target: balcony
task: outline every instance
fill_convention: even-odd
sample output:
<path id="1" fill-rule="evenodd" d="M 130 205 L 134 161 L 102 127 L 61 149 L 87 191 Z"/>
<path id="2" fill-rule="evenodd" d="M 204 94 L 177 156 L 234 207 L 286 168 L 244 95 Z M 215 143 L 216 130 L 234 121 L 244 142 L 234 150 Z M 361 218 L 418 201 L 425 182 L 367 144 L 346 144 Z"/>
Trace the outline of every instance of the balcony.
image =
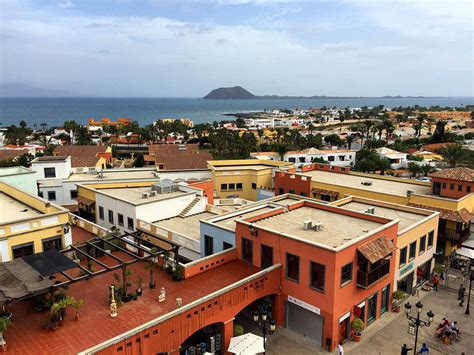
<path id="1" fill-rule="evenodd" d="M 461 231 L 457 231 L 452 229 L 439 230 L 438 233 L 439 238 L 442 239 L 460 243 L 468 239 L 470 234 L 470 230 L 471 229 L 467 228 Z"/>
<path id="2" fill-rule="evenodd" d="M 389 274 L 390 270 L 390 262 L 386 262 L 378 267 L 368 272 L 363 271 L 359 270 L 357 272 L 357 286 L 364 289 L 369 287 L 376 282 L 384 277 Z"/>

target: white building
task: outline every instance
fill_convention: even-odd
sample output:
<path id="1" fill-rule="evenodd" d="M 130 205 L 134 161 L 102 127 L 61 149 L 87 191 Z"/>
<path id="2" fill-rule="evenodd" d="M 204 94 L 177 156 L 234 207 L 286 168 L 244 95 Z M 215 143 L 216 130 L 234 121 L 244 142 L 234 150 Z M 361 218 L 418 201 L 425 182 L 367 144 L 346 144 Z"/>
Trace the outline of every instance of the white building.
<path id="1" fill-rule="evenodd" d="M 342 150 L 338 149 L 326 150 L 321 150 L 314 148 L 309 148 L 301 151 L 290 151 L 284 154 L 283 161 L 294 163 L 298 166 L 298 163 L 303 164 L 313 162 L 314 159 L 322 159 L 331 165 L 345 167 L 355 163 L 356 151 L 352 150 Z M 280 154 L 273 152 L 252 152 L 250 155 L 251 158 L 266 160 L 282 161 Z"/>
<path id="2" fill-rule="evenodd" d="M 408 153 L 399 152 L 385 147 L 380 147 L 382 148 L 377 148 L 376 151 L 380 157 L 390 160 L 391 168 L 394 169 L 406 168 L 408 165 Z"/>
<path id="3" fill-rule="evenodd" d="M 20 166 L 16 167 L 10 167 L 0 168 L 0 182 L 4 182 L 9 184 L 26 192 L 32 195 L 37 195 L 37 189 L 36 174 L 33 170 Z"/>

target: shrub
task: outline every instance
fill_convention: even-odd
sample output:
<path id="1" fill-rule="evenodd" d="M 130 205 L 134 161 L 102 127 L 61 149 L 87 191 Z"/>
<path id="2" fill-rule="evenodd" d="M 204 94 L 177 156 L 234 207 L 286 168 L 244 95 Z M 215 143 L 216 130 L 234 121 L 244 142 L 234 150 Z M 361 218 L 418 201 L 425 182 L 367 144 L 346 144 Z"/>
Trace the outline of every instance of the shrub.
<path id="1" fill-rule="evenodd" d="M 361 319 L 356 317 L 352 320 L 351 325 L 352 330 L 356 333 L 359 334 L 364 330 L 365 326 L 362 320 Z"/>
<path id="2" fill-rule="evenodd" d="M 396 301 L 403 299 L 405 296 L 406 295 L 404 291 L 400 290 L 398 290 L 394 292 L 392 296 L 394 300 L 398 300 Z"/>
<path id="3" fill-rule="evenodd" d="M 233 334 L 234 337 L 237 336 L 243 335 L 244 334 L 244 330 L 242 325 L 234 325 Z"/>

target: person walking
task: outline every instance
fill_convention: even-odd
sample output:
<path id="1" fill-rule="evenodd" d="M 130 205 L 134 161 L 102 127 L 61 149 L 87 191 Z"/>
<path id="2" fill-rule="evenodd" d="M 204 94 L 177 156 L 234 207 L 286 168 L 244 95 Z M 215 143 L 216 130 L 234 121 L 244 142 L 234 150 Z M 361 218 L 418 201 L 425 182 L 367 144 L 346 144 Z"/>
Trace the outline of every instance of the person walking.
<path id="1" fill-rule="evenodd" d="M 420 347 L 420 351 L 417 354 L 427 355 L 429 352 L 430 351 L 426 343 L 423 343 L 421 349 Z"/>
<path id="2" fill-rule="evenodd" d="M 344 355 L 344 350 L 342 344 L 342 342 L 339 343 L 337 349 L 338 347 L 338 355 Z"/>
<path id="3" fill-rule="evenodd" d="M 439 278 L 438 278 L 437 274 L 434 274 L 433 279 L 433 289 L 436 291 L 438 291 Z"/>
<path id="4" fill-rule="evenodd" d="M 462 307 L 463 307 L 465 295 L 465 289 L 462 285 L 459 292 L 459 297 L 460 301 L 459 306 Z"/>
<path id="5" fill-rule="evenodd" d="M 411 348 L 407 348 L 409 347 L 405 344 L 404 343 L 401 349 L 401 355 L 408 355 L 409 351 L 413 349 Z"/>

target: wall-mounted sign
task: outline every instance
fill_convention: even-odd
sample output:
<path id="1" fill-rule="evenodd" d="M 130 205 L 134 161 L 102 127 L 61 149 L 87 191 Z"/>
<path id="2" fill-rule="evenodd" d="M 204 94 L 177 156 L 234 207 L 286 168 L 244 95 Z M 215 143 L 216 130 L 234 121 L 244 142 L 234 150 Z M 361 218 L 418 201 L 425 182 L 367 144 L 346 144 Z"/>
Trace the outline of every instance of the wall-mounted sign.
<path id="1" fill-rule="evenodd" d="M 413 269 L 414 265 L 414 261 L 411 262 L 404 267 L 399 271 L 399 276 L 401 277 L 405 274 Z"/>
<path id="2" fill-rule="evenodd" d="M 288 295 L 288 301 L 299 306 L 308 310 L 319 315 L 320 315 L 320 310 L 319 308 L 307 303 L 292 296 Z"/>

